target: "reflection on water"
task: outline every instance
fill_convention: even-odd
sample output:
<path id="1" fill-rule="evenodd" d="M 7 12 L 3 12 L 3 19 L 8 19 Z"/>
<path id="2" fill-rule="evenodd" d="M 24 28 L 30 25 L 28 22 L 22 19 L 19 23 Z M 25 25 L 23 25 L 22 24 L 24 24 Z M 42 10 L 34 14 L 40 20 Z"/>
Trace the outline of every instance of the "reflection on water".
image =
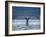
<path id="1" fill-rule="evenodd" d="M 26 26 L 26 20 L 25 19 L 21 20 L 16 19 L 12 20 L 12 29 L 13 31 L 22 30 L 36 30 L 40 29 L 40 20 L 39 19 L 35 19 L 31 20 L 33 19 L 28 20 L 28 26 Z"/>

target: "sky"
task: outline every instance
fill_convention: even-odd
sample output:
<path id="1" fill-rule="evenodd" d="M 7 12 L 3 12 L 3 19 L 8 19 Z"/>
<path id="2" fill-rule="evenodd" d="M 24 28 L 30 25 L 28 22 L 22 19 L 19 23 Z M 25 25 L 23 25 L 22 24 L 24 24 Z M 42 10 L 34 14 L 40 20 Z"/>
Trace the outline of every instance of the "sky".
<path id="1" fill-rule="evenodd" d="M 31 17 L 36 17 L 40 18 L 40 8 L 38 7 L 21 7 L 13 6 L 12 9 L 12 19 L 13 19 L 17 18 L 15 19 L 20 18 Z"/>

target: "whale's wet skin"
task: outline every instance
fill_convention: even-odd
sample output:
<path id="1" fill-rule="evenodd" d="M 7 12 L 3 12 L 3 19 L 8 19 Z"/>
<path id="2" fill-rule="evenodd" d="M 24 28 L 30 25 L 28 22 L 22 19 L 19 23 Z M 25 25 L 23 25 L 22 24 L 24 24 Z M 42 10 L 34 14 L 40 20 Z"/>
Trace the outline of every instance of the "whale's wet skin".
<path id="1" fill-rule="evenodd" d="M 15 19 L 13 20 L 12 21 L 12 29 L 13 31 L 22 30 L 36 30 L 40 29 L 40 20 L 38 19 L 29 19 L 28 22 L 28 27 L 26 24 L 26 20 L 25 19 L 19 20 L 20 19 Z"/>

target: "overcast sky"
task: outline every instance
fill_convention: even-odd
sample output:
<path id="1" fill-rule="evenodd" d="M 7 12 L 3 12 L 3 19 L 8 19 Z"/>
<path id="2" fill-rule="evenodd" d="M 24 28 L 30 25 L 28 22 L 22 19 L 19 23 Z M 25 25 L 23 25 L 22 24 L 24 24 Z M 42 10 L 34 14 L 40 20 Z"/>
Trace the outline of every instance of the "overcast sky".
<path id="1" fill-rule="evenodd" d="M 21 16 L 27 17 L 25 16 L 31 17 L 35 16 L 33 17 L 39 17 L 40 15 L 40 8 L 38 7 L 19 7 L 13 6 L 12 9 L 12 15 L 13 19 L 20 17 L 18 18 L 24 18 Z"/>

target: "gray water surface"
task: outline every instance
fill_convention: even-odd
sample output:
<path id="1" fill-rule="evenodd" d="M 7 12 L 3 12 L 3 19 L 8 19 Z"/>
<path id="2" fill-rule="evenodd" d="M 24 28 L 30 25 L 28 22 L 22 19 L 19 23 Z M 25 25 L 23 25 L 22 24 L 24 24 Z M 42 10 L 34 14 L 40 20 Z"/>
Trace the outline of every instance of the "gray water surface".
<path id="1" fill-rule="evenodd" d="M 15 31 L 26 30 L 36 30 L 40 29 L 40 20 L 36 19 L 38 20 L 33 19 L 35 20 L 31 20 L 31 18 L 28 22 L 28 26 L 26 26 L 26 20 L 25 19 L 23 20 L 14 20 L 16 19 L 12 20 L 12 30 Z"/>

